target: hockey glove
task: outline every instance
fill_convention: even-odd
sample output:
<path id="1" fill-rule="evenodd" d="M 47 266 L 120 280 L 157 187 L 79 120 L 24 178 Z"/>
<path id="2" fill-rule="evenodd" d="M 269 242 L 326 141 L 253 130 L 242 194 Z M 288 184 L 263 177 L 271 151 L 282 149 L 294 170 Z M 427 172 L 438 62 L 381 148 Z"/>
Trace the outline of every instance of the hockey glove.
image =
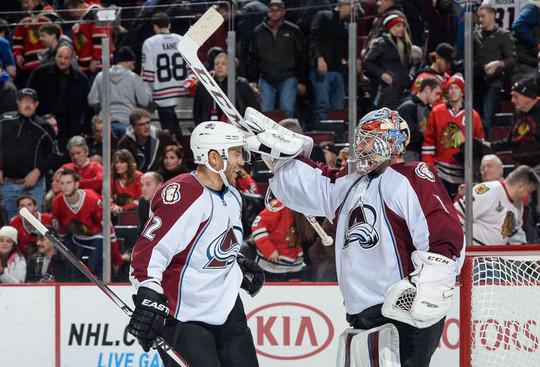
<path id="1" fill-rule="evenodd" d="M 265 280 L 265 276 L 264 272 L 257 263 L 247 258 L 242 255 L 238 255 L 237 261 L 243 273 L 243 280 L 241 286 L 241 288 L 245 290 L 253 297 L 259 292 L 263 285 Z"/>
<path id="2" fill-rule="evenodd" d="M 128 325 L 128 332 L 135 336 L 145 352 L 149 351 L 153 344 L 154 339 L 158 336 L 161 336 L 164 330 L 165 320 L 168 314 L 167 300 L 166 296 L 146 287 L 142 286 L 138 290 L 137 294 L 132 296 L 135 305 L 135 309 Z"/>

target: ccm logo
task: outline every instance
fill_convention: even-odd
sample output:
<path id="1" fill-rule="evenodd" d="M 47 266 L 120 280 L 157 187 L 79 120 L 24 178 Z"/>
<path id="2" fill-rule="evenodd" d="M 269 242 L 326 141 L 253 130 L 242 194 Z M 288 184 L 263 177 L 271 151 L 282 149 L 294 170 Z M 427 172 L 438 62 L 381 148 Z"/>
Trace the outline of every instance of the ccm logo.
<path id="1" fill-rule="evenodd" d="M 321 352 L 329 346 L 334 336 L 334 328 L 329 317 L 320 310 L 314 307 L 305 304 L 292 302 L 279 302 L 265 305 L 255 309 L 247 314 L 247 318 L 250 324 L 251 330 L 255 332 L 255 341 L 257 353 L 268 358 L 280 360 L 293 360 L 309 358 Z"/>
<path id="2" fill-rule="evenodd" d="M 428 256 L 428 260 L 431 260 L 436 262 L 445 264 L 449 264 L 449 261 L 444 259 L 440 257 L 430 256 Z"/>
<path id="3" fill-rule="evenodd" d="M 151 307 L 159 311 L 168 313 L 168 309 L 166 305 L 162 304 L 160 304 L 157 302 L 146 299 L 145 299 L 142 301 L 142 305 L 146 306 Z"/>

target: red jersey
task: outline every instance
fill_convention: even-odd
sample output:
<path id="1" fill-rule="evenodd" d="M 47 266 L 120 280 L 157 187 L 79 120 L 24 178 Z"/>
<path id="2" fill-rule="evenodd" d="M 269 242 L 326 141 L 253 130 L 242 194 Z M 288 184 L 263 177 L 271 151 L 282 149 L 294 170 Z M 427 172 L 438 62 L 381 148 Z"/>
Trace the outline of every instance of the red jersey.
<path id="1" fill-rule="evenodd" d="M 103 217 L 102 208 L 102 202 L 100 196 L 92 190 L 86 189 L 79 189 L 80 200 L 74 207 L 67 203 L 63 193 L 59 193 L 53 200 L 52 209 L 53 224 L 61 235 L 72 234 L 76 237 L 84 240 L 85 239 L 100 237 L 102 236 L 102 221 Z"/>
<path id="2" fill-rule="evenodd" d="M 450 183 L 459 184 L 463 183 L 464 171 L 463 165 L 455 160 L 454 155 L 460 151 L 460 146 L 465 140 L 465 109 L 461 109 L 459 112 L 455 113 L 445 104 L 440 104 L 433 108 L 429 118 L 428 128 L 424 135 L 421 159 L 436 168 L 439 175 L 442 179 Z M 485 135 L 479 114 L 473 110 L 473 135 L 475 138 L 484 139 Z"/>
<path id="3" fill-rule="evenodd" d="M 258 186 L 257 185 L 254 179 L 246 171 L 242 170 L 240 170 L 236 179 L 237 189 L 241 192 L 255 194 L 259 194 Z"/>
<path id="4" fill-rule="evenodd" d="M 141 180 L 142 172 L 136 170 L 134 180 L 130 184 L 126 186 L 120 180 L 116 180 L 111 177 L 111 192 L 114 199 L 114 203 L 120 206 L 125 210 L 135 209 L 138 205 L 138 200 L 142 197 L 141 184 Z"/>
<path id="5" fill-rule="evenodd" d="M 430 68 L 423 71 L 417 75 L 412 84 L 411 88 L 411 92 L 415 94 L 419 93 L 419 88 L 422 80 L 429 77 L 438 80 L 441 84 L 442 90 L 446 90 L 446 83 L 450 77 L 449 73 L 445 72 L 441 74 Z M 434 107 L 445 102 L 442 93 L 441 96 L 434 102 L 432 107 Z"/>
<path id="6" fill-rule="evenodd" d="M 88 160 L 82 167 L 76 167 L 74 163 L 68 163 L 64 164 L 61 168 L 65 169 L 69 169 L 75 171 L 79 175 L 80 179 L 80 189 L 90 189 L 101 195 L 102 190 L 103 178 L 103 168 L 101 164 L 97 162 Z"/>
<path id="7" fill-rule="evenodd" d="M 53 20 L 55 20 L 59 17 L 53 12 L 52 7 L 49 6 L 44 8 L 44 11 L 36 15 L 29 16 L 22 19 L 15 28 L 13 38 L 13 56 L 23 56 L 23 70 L 31 71 L 41 65 L 38 55 L 45 50 L 45 48 L 39 38 L 39 29 L 42 24 L 49 23 Z"/>
<path id="8" fill-rule="evenodd" d="M 285 207 L 275 213 L 265 208 L 255 219 L 252 226 L 252 235 L 255 240 L 258 253 L 262 256 L 264 261 L 258 261 L 259 265 L 265 270 L 269 272 L 276 273 L 293 272 L 301 270 L 304 266 L 303 259 L 303 253 L 299 237 L 295 229 L 293 213 L 290 209 Z M 279 260 L 275 263 L 270 262 L 265 260 L 276 250 L 279 252 Z M 283 205 L 274 199 L 273 205 L 278 207 Z"/>
<path id="9" fill-rule="evenodd" d="M 35 245 L 37 241 L 37 236 L 38 232 L 21 216 L 17 215 L 10 220 L 10 225 L 17 229 L 18 235 L 17 237 L 18 247 L 21 251 L 27 258 L 28 255 L 28 247 L 31 245 Z M 52 225 L 52 214 L 48 213 L 41 213 L 37 212 L 37 219 L 45 225 Z"/>
<path id="10" fill-rule="evenodd" d="M 82 72 L 89 72 L 90 61 L 94 60 L 98 62 L 99 68 L 101 68 L 101 60 L 102 48 L 101 43 L 102 38 L 106 37 L 108 33 L 107 27 L 94 25 L 97 10 L 102 8 L 100 6 L 92 3 L 87 9 L 81 19 L 81 23 L 75 24 L 72 29 L 73 35 L 73 42 L 78 58 L 79 67 Z M 110 52 L 113 53 L 112 42 L 110 44 Z"/>

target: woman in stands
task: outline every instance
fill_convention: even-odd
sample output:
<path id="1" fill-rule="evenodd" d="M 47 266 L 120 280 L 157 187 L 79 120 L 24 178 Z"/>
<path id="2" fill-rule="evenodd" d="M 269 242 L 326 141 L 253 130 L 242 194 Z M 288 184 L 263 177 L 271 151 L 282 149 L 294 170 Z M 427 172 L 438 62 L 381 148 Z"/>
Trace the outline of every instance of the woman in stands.
<path id="1" fill-rule="evenodd" d="M 162 159 L 160 168 L 158 172 L 163 178 L 165 182 L 178 175 L 182 173 L 188 172 L 188 170 L 183 164 L 183 154 L 181 148 L 174 145 L 170 145 L 165 147 Z"/>
<path id="2" fill-rule="evenodd" d="M 141 179 L 142 173 L 136 169 L 136 164 L 135 159 L 131 153 L 125 149 L 120 149 L 113 154 L 112 159 L 111 192 L 114 204 L 112 205 L 111 210 L 112 214 L 117 214 L 129 210 L 137 208 L 138 204 L 138 201 L 142 194 L 141 189 Z"/>
<path id="3" fill-rule="evenodd" d="M 26 261 L 24 257 L 17 248 L 17 240 L 18 234 L 16 229 L 11 226 L 3 226 L 0 230 L 0 283 L 24 283 L 26 276 Z"/>

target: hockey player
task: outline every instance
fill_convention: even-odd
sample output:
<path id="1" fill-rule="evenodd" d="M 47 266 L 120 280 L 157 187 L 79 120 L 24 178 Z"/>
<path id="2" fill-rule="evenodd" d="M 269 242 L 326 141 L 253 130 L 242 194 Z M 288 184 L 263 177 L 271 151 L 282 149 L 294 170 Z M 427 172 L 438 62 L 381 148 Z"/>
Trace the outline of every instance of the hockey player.
<path id="1" fill-rule="evenodd" d="M 438 344 L 443 329 L 445 316 L 450 306 L 456 277 L 460 269 L 464 238 L 455 210 L 439 178 L 428 164 L 421 162 L 402 162 L 400 158 L 408 139 L 408 127 L 395 111 L 384 108 L 372 112 L 361 119 L 355 132 L 354 145 L 356 160 L 350 163 L 355 171 L 337 173 L 300 155 L 309 155 L 310 143 L 305 137 L 280 135 L 275 138 L 273 132 L 279 129 L 273 123 L 256 111 L 248 110 L 245 118 L 248 123 L 258 121 L 253 125 L 266 126 L 265 131 L 247 139 L 251 150 L 262 154 L 263 158 L 274 171 L 274 176 L 270 181 L 270 187 L 278 199 L 289 208 L 309 215 L 325 217 L 336 223 L 335 247 L 338 282 L 344 298 L 348 321 L 354 328 L 368 330 L 391 322 L 399 332 L 399 347 L 402 366 L 427 367 Z M 276 153 L 296 151 L 298 155 L 294 160 L 279 160 Z"/>
<path id="2" fill-rule="evenodd" d="M 197 169 L 193 172 L 179 175 L 160 187 L 151 202 L 151 215 L 133 250 L 130 278 L 138 293 L 134 297 L 135 309 L 127 330 L 137 337 L 144 350 L 148 352 L 156 336 L 161 336 L 178 352 L 185 358 L 190 366 L 223 367 L 241 366 L 250 367 L 258 366 L 255 348 L 247 323 L 242 303 L 238 293 L 241 286 L 253 295 L 262 287 L 263 272 L 256 264 L 244 258 L 237 259 L 242 239 L 241 206 L 240 194 L 234 186 L 238 172 L 244 164 L 245 140 L 243 132 L 234 126 L 221 122 L 203 122 L 193 130 L 190 143 Z M 159 351 L 166 367 L 175 365 L 164 352 Z M 242 270 L 248 271 L 253 281 L 243 280 Z"/>

